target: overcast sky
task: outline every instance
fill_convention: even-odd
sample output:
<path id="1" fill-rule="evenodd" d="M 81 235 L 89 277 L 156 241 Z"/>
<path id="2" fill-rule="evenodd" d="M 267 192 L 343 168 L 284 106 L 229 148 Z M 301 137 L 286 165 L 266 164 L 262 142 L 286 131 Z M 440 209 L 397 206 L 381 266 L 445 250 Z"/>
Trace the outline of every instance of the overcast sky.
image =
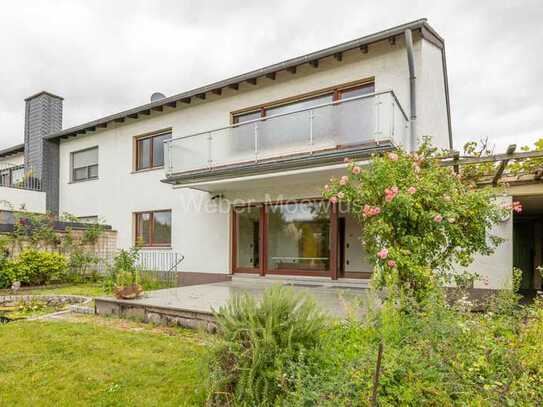
<path id="1" fill-rule="evenodd" d="M 235 0 L 213 1 L 152 1 L 31 0 L 23 2 L 2 2 L 0 20 L 0 148 L 23 142 L 24 98 L 43 89 L 64 97 L 64 128 L 75 125 L 148 102 L 151 92 L 158 91 L 170 95 L 410 21 L 425 16 L 446 41 L 455 148 L 467 141 L 488 137 L 501 151 L 510 143 L 526 145 L 543 136 L 543 0 L 395 1 L 337 0 L 241 1 Z"/>

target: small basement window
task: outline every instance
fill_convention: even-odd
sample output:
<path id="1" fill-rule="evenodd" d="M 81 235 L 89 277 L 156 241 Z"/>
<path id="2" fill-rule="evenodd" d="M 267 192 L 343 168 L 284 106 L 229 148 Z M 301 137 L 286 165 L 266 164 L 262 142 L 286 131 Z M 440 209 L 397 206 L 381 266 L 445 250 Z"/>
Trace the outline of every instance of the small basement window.
<path id="1" fill-rule="evenodd" d="M 71 178 L 72 181 L 81 181 L 94 179 L 98 179 L 98 147 L 91 148 L 71 153 L 71 167 L 72 165 Z"/>

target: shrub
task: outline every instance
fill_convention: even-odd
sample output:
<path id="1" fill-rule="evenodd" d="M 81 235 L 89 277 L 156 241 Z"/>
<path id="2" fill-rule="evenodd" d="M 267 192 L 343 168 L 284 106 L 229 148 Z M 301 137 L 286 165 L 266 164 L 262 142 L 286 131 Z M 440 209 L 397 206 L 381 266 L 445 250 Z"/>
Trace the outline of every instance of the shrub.
<path id="1" fill-rule="evenodd" d="M 62 255 L 57 253 L 37 250 L 33 249 L 26 249 L 14 260 L 8 265 L 8 273 L 12 281 L 20 281 L 22 285 L 41 285 L 53 282 L 59 282 L 66 281 L 67 275 L 67 259 Z"/>
<path id="2" fill-rule="evenodd" d="M 357 217 L 362 226 L 362 239 L 370 259 L 375 265 L 374 280 L 378 287 L 394 287 L 406 290 L 419 299 L 423 299 L 436 283 L 436 275 L 450 279 L 454 265 L 468 266 L 476 254 L 490 254 L 501 241 L 499 237 L 488 234 L 489 229 L 503 218 L 506 208 L 498 207 L 492 200 L 501 191 L 491 188 L 474 188 L 473 183 L 455 174 L 451 168 L 441 166 L 437 159 L 443 153 L 434 148 L 426 140 L 417 153 L 412 154 L 399 150 L 380 156 L 374 156 L 366 169 L 350 161 L 347 174 L 325 186 L 324 196 L 332 201 L 347 205 L 349 210 Z"/>
<path id="3" fill-rule="evenodd" d="M 285 380 L 289 383 L 285 404 L 292 406 L 370 406 L 379 342 L 385 344 L 377 392 L 377 406 L 414 405 L 476 405 L 483 406 L 506 405 L 543 405 L 543 358 L 537 348 L 543 338 L 543 308 L 540 302 L 528 307 L 518 306 L 513 313 L 473 313 L 463 307 L 450 306 L 435 296 L 409 312 L 387 301 L 381 309 L 371 309 L 363 320 L 340 323 L 324 335 L 321 348 L 307 352 L 305 358 L 290 366 Z M 506 306 L 511 301 L 507 297 Z"/>
<path id="4" fill-rule="evenodd" d="M 314 300 L 306 294 L 285 287 L 275 286 L 264 292 L 261 302 L 257 303 L 253 296 L 246 294 L 234 296 L 225 307 L 221 308 L 216 314 L 220 339 L 214 349 L 211 365 L 211 402 L 219 405 L 234 400 L 236 405 L 248 406 L 273 405 L 287 392 L 284 376 L 286 366 L 297 362 L 305 351 L 317 348 L 322 334 L 326 327 L 326 319 L 316 308 Z"/>

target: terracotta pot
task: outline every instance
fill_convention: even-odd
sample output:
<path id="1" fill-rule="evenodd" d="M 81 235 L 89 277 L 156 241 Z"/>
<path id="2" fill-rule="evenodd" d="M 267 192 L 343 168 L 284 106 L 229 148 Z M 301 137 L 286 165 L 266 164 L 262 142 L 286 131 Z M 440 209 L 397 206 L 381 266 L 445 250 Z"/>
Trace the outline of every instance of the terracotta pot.
<path id="1" fill-rule="evenodd" d="M 117 299 L 135 299 L 142 296 L 144 292 L 143 288 L 138 284 L 132 284 L 132 285 L 124 287 L 117 287 L 115 290 L 115 295 Z"/>

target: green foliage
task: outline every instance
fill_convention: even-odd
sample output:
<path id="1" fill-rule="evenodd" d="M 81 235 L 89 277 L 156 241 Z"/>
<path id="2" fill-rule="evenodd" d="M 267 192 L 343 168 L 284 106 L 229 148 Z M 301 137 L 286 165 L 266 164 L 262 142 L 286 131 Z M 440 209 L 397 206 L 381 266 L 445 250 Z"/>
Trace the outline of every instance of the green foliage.
<path id="1" fill-rule="evenodd" d="M 113 264 L 109 269 L 108 275 L 104 280 L 104 287 L 108 292 L 112 292 L 117 287 L 126 287 L 139 282 L 139 275 L 137 265 L 137 261 L 139 253 L 139 249 L 135 247 L 128 250 L 121 249 L 114 259 Z"/>
<path id="2" fill-rule="evenodd" d="M 33 249 L 26 249 L 14 260 L 8 262 L 8 263 L 1 272 L 10 281 L 9 286 L 15 281 L 19 281 L 23 285 L 42 285 L 53 282 L 61 282 L 65 280 L 67 271 L 67 259 L 62 255 L 57 253 L 37 250 Z"/>
<path id="3" fill-rule="evenodd" d="M 434 148 L 426 141 L 416 154 L 409 154 L 401 150 L 381 156 L 374 156 L 366 169 L 350 161 L 348 168 L 348 174 L 338 179 L 332 179 L 330 185 L 325 186 L 324 196 L 332 201 L 345 205 L 359 220 L 362 226 L 362 240 L 369 255 L 375 266 L 374 280 L 377 287 L 393 287 L 409 291 L 420 300 L 436 285 L 436 276 L 441 277 L 440 282 L 452 279 L 452 269 L 455 264 L 470 265 L 475 254 L 490 254 L 501 241 L 497 236 L 488 236 L 487 233 L 492 226 L 503 218 L 505 209 L 497 206 L 493 199 L 499 191 L 491 188 L 475 189 L 472 184 L 454 174 L 452 168 L 440 166 L 437 158 L 443 153 Z"/>
<path id="4" fill-rule="evenodd" d="M 307 352 L 304 359 L 291 364 L 285 379 L 290 390 L 284 405 L 295 406 L 368 406 L 372 395 L 378 345 L 382 340 L 384 347 L 377 401 L 379 406 L 460 405 L 494 406 L 501 405 L 543 405 L 543 358 L 539 349 L 543 335 L 543 310 L 541 302 L 528 307 L 517 306 L 515 311 L 507 313 L 474 313 L 462 304 L 449 306 L 437 295 L 410 312 L 389 302 L 378 308 L 371 309 L 362 321 L 349 321 L 338 325 L 324 336 L 321 348 Z"/>
<path id="5" fill-rule="evenodd" d="M 216 315 L 220 339 L 215 346 L 211 363 L 211 386 L 210 399 L 213 404 L 222 405 L 226 402 L 234 401 L 236 406 L 262 406 L 276 404 L 289 389 L 284 376 L 286 366 L 297 363 L 306 351 L 318 348 L 321 336 L 326 329 L 326 319 L 317 309 L 313 299 L 304 294 L 285 287 L 275 286 L 265 291 L 261 302 L 257 302 L 253 296 L 246 294 L 235 296 Z"/>

